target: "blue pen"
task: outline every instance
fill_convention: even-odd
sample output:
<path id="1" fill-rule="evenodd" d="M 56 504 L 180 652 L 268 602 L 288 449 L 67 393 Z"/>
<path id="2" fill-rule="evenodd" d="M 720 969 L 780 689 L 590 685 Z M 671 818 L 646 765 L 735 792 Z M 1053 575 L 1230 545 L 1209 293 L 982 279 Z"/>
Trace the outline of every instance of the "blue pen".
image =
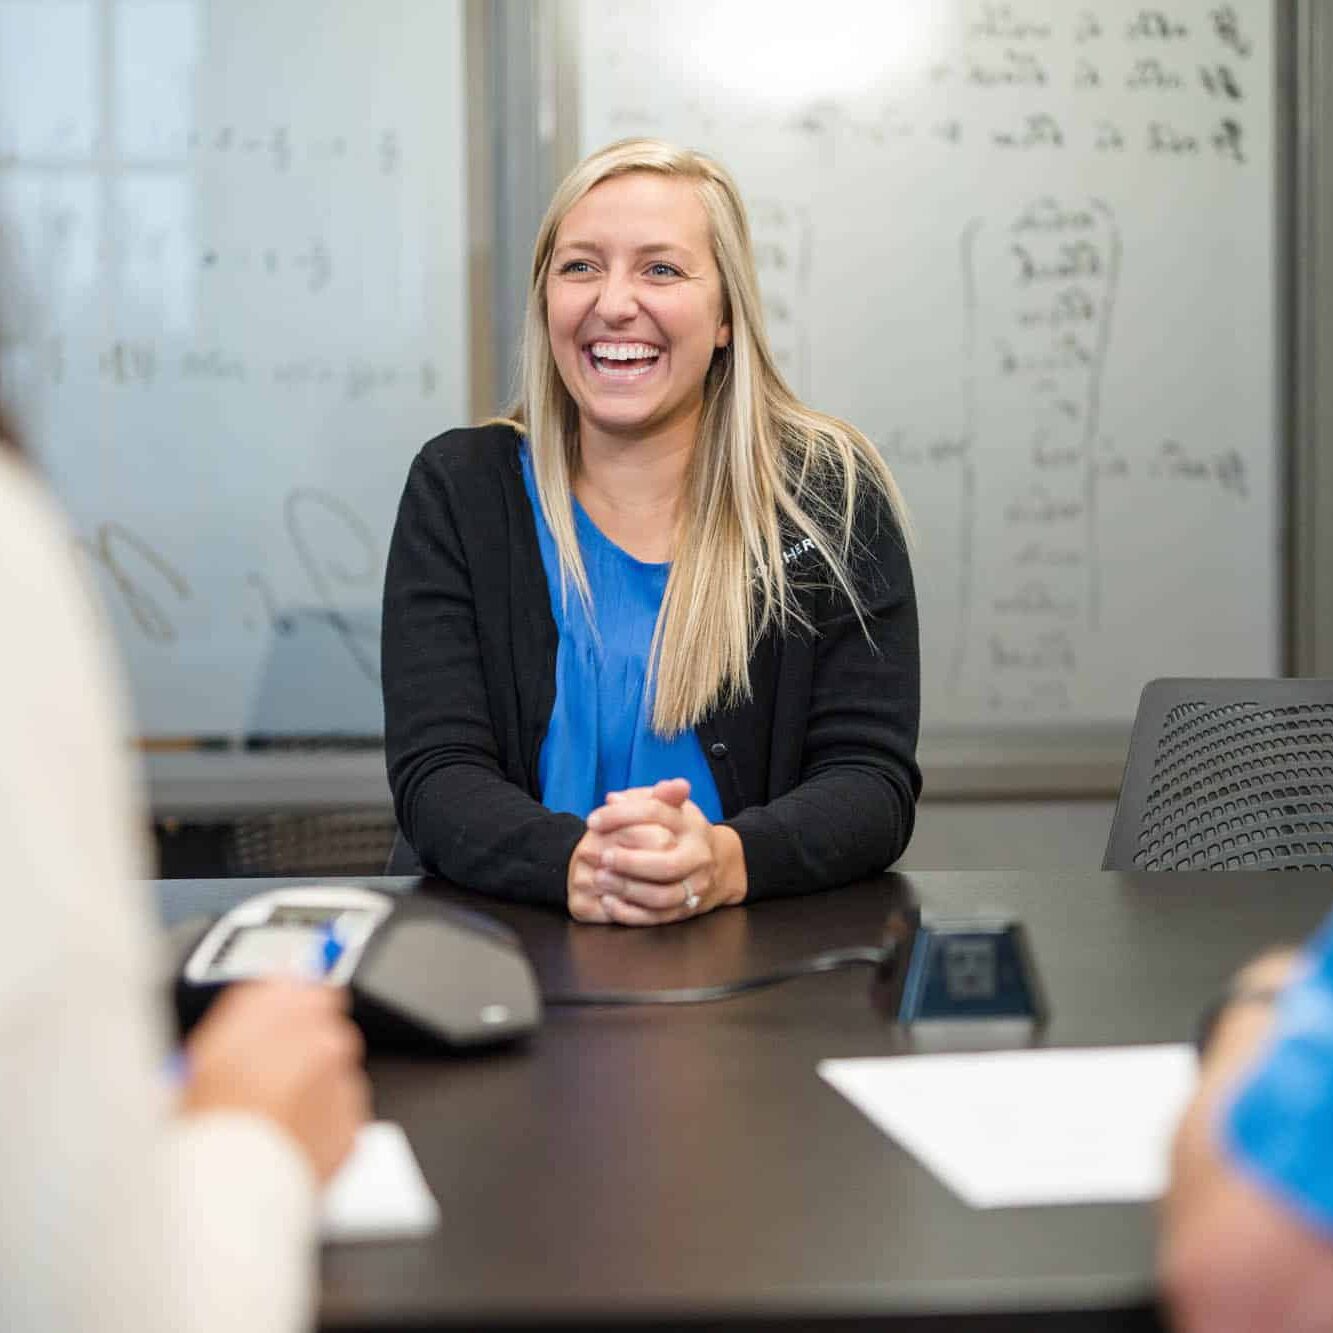
<path id="1" fill-rule="evenodd" d="M 322 928 L 313 969 L 317 978 L 325 977 L 335 968 L 345 949 L 345 943 L 338 932 L 336 920 L 326 923 Z"/>
<path id="2" fill-rule="evenodd" d="M 336 919 L 326 923 L 322 927 L 310 968 L 311 980 L 317 980 L 327 977 L 337 964 L 345 950 L 345 943 L 338 931 Z M 163 1075 L 171 1086 L 178 1088 L 183 1087 L 190 1077 L 189 1060 L 183 1047 L 177 1047 L 170 1052 L 163 1064 Z"/>

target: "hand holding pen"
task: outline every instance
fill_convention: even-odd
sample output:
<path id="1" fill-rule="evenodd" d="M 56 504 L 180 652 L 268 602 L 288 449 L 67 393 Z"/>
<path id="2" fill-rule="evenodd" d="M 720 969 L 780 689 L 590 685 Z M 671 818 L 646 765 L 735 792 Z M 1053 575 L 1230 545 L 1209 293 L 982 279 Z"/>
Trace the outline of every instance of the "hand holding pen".
<path id="1" fill-rule="evenodd" d="M 358 1128 L 370 1118 L 370 1088 L 363 1066 L 364 1041 L 348 1016 L 349 996 L 344 987 L 310 984 L 310 979 L 285 978 L 233 984 L 220 996 L 191 1035 L 185 1047 L 185 1074 L 178 1108 L 186 1115 L 222 1110 L 246 1111 L 266 1117 L 296 1140 L 321 1185 L 335 1173 L 352 1148 Z M 319 954 L 310 970 L 315 979 L 328 973 L 341 955 L 342 943 L 335 932 L 324 932 L 318 945 Z"/>

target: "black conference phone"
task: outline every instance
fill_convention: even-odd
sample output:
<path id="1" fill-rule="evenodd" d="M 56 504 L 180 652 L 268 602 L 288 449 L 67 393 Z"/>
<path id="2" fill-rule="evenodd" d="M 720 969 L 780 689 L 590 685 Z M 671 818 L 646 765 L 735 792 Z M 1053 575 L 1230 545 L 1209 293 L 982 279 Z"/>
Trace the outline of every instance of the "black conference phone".
<path id="1" fill-rule="evenodd" d="M 389 894 L 361 887 L 314 885 L 271 890 L 245 900 L 199 931 L 194 931 L 175 979 L 175 1000 L 182 1033 L 198 1021 L 221 990 L 234 981 L 277 975 L 297 976 L 349 988 L 354 1017 L 371 1048 L 438 1050 L 476 1047 L 525 1036 L 539 1025 L 542 1005 L 535 975 L 517 937 L 503 925 L 484 916 L 419 895 Z"/>

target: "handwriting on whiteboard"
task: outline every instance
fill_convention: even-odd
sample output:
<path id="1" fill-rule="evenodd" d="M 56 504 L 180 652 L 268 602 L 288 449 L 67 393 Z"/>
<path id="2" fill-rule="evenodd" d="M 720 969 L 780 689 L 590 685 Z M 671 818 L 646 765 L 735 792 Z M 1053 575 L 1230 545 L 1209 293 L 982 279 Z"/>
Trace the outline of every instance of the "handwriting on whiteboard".
<path id="1" fill-rule="evenodd" d="M 358 606 L 378 598 L 381 548 L 373 532 L 351 505 L 325 490 L 302 486 L 291 491 L 282 502 L 284 532 L 304 585 L 281 597 L 270 575 L 250 569 L 240 581 L 240 623 L 252 632 L 262 629 L 278 637 L 292 637 L 314 622 L 327 626 L 360 673 L 373 683 L 379 682 L 374 644 L 366 642 L 366 630 L 345 613 L 349 601 Z M 76 539 L 76 547 L 106 575 L 114 596 L 144 639 L 160 645 L 171 645 L 179 638 L 175 612 L 196 596 L 182 569 L 184 557 L 173 559 L 121 521 L 108 520 L 96 525 L 91 536 Z"/>
<path id="2" fill-rule="evenodd" d="M 615 135 L 662 134 L 684 114 L 708 136 L 725 126 L 759 129 L 816 146 L 824 163 L 832 162 L 841 142 L 852 140 L 889 150 L 908 143 L 950 153 L 973 147 L 990 152 L 1075 155 L 1081 152 L 1244 164 L 1249 158 L 1245 112 L 1249 81 L 1267 74 L 1253 71 L 1253 44 L 1234 4 L 1211 5 L 1202 19 L 1175 6 L 1066 6 L 1051 18 L 1051 7 L 998 2 L 975 5 L 953 49 L 924 70 L 924 85 L 940 94 L 937 100 L 917 95 L 911 107 L 888 92 L 875 112 L 824 96 L 792 111 L 768 114 L 752 108 L 718 108 L 708 97 L 687 92 L 671 107 L 656 99 L 672 95 L 642 73 L 663 66 L 652 7 L 631 2 L 599 7 L 598 42 L 613 98 L 606 120 Z M 1015 110 L 1011 98 L 1022 94 L 1026 104 Z M 1080 94 L 1071 108 L 1069 92 Z"/>

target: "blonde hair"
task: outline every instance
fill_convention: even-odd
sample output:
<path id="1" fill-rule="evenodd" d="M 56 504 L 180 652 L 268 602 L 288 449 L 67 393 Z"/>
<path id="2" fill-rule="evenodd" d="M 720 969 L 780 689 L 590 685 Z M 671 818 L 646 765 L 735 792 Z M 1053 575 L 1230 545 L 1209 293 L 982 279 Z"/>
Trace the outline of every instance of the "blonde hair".
<path id="1" fill-rule="evenodd" d="M 572 582 L 592 619 L 591 595 L 573 520 L 572 481 L 579 464 L 579 415 L 553 360 L 547 324 L 546 280 L 558 228 L 575 203 L 602 181 L 639 171 L 689 180 L 704 207 L 722 283 L 724 318 L 731 326 L 730 346 L 717 352 L 706 377 L 698 436 L 687 475 L 685 505 L 652 644 L 653 729 L 666 738 L 692 728 L 715 706 L 731 706 L 750 695 L 749 661 L 757 642 L 772 625 L 809 627 L 783 556 L 795 542 L 818 553 L 860 619 L 863 611 L 850 574 L 854 516 L 863 482 L 886 499 L 902 534 L 908 531 L 904 504 L 888 467 L 872 444 L 851 425 L 804 406 L 788 388 L 775 365 L 765 331 L 749 226 L 738 189 L 727 171 L 706 155 L 650 138 L 615 142 L 583 159 L 557 188 L 535 239 L 516 402 L 504 419 L 529 440 L 539 500 L 559 553 L 563 583 Z"/>

